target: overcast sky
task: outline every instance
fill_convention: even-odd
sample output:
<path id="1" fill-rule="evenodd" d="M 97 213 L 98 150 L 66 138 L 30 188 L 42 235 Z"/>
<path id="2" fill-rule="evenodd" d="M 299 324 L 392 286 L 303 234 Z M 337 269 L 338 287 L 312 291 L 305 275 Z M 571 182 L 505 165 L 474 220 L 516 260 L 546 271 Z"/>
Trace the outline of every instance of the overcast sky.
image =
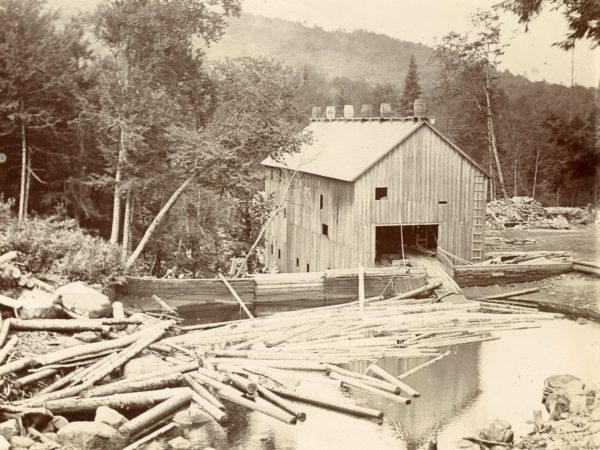
<path id="1" fill-rule="evenodd" d="M 352 30 L 363 29 L 388 35 L 403 40 L 431 45 L 449 31 L 465 31 L 468 25 L 468 15 L 478 7 L 485 8 L 496 4 L 500 0 L 243 0 L 243 9 L 249 13 L 291 20 L 310 26 L 316 25 L 328 30 Z M 568 30 L 561 14 L 556 11 L 546 11 L 532 23 L 527 34 L 523 25 L 519 25 L 513 15 L 501 12 L 503 24 L 503 40 L 511 45 L 506 49 L 502 66 L 514 73 L 524 75 L 532 80 L 542 80 L 569 85 L 571 76 L 571 53 L 560 50 L 550 44 L 561 40 Z M 574 55 L 575 67 L 575 82 L 587 86 L 598 86 L 600 78 L 600 49 L 592 50 L 589 42 L 578 42 Z M 71 9 L 79 7 L 88 10 L 100 0 L 49 0 L 50 5 Z"/>

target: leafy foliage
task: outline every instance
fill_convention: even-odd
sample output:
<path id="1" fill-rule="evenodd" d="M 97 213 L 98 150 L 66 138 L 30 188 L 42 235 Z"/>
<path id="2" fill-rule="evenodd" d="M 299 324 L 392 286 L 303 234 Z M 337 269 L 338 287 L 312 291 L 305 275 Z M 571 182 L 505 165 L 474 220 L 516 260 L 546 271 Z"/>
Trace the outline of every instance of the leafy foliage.
<path id="1" fill-rule="evenodd" d="M 569 26 L 569 33 L 563 41 L 555 44 L 566 50 L 571 49 L 577 40 L 585 39 L 589 39 L 597 46 L 600 42 L 600 3 L 596 0 L 505 0 L 498 5 L 504 9 L 510 11 L 518 16 L 520 22 L 528 24 L 541 12 L 545 5 L 550 6 L 551 9 L 561 11 Z"/>

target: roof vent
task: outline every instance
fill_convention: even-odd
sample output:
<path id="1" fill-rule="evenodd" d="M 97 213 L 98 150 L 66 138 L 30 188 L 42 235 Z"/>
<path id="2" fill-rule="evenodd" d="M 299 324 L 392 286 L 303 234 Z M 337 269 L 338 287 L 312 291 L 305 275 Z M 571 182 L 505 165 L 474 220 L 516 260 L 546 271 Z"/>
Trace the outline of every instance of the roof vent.
<path id="1" fill-rule="evenodd" d="M 347 119 L 352 119 L 354 116 L 354 106 L 352 105 L 345 105 L 344 108 L 344 117 Z"/>
<path id="2" fill-rule="evenodd" d="M 312 108 L 312 110 L 311 117 L 314 119 L 321 118 L 322 116 L 322 112 L 321 107 L 316 106 Z"/>
<path id="3" fill-rule="evenodd" d="M 327 106 L 325 115 L 326 119 L 331 120 L 335 119 L 336 115 L 336 110 L 335 106 Z"/>
<path id="4" fill-rule="evenodd" d="M 381 103 L 380 108 L 380 116 L 383 117 L 387 117 L 391 116 L 392 112 L 391 105 L 390 103 Z"/>
<path id="5" fill-rule="evenodd" d="M 361 116 L 364 118 L 368 118 L 373 116 L 372 107 L 372 105 L 368 104 L 363 104 L 361 110 Z"/>

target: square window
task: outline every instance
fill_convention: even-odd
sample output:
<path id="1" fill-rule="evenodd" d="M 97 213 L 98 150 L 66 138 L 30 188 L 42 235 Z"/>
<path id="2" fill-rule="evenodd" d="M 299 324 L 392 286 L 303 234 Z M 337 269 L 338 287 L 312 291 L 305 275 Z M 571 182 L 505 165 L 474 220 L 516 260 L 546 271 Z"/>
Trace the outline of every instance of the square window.
<path id="1" fill-rule="evenodd" d="M 328 225 L 326 224 L 322 224 L 322 233 L 323 235 L 328 237 L 329 236 L 328 233 Z"/>
<path id="2" fill-rule="evenodd" d="M 445 200 L 442 201 L 441 199 L 438 203 L 441 204 L 447 204 L 447 201 Z"/>
<path id="3" fill-rule="evenodd" d="M 299 267 L 299 258 L 296 258 L 296 267 Z"/>
<path id="4" fill-rule="evenodd" d="M 387 199 L 388 193 L 388 188 L 386 187 L 378 187 L 376 188 L 375 189 L 375 200 Z"/>
<path id="5" fill-rule="evenodd" d="M 278 249 L 278 259 L 281 259 L 281 249 Z"/>
<path id="6" fill-rule="evenodd" d="M 306 272 L 310 272 L 310 266 L 308 263 L 306 266 Z"/>
<path id="7" fill-rule="evenodd" d="M 319 209 L 322 210 L 324 205 L 324 198 L 322 194 L 320 196 L 320 205 Z"/>

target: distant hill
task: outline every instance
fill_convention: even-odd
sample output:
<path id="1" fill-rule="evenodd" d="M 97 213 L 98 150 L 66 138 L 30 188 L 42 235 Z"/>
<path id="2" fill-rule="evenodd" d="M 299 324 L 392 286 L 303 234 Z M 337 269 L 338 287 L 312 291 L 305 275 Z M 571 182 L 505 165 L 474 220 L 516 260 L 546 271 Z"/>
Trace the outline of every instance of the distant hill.
<path id="1" fill-rule="evenodd" d="M 208 50 L 208 57 L 213 58 L 266 55 L 286 62 L 298 68 L 308 65 L 318 68 L 323 74 L 332 77 L 345 77 L 356 80 L 364 80 L 371 84 L 379 82 L 389 82 L 401 85 L 405 77 L 410 56 L 414 54 L 419 70 L 422 83 L 427 86 L 432 83 L 436 75 L 436 65 L 431 59 L 432 49 L 424 45 L 403 41 L 384 35 L 366 31 L 345 32 L 341 31 L 326 31 L 320 28 L 311 28 L 298 23 L 246 14 L 242 14 L 240 18 L 231 20 L 226 33 L 220 41 Z"/>

